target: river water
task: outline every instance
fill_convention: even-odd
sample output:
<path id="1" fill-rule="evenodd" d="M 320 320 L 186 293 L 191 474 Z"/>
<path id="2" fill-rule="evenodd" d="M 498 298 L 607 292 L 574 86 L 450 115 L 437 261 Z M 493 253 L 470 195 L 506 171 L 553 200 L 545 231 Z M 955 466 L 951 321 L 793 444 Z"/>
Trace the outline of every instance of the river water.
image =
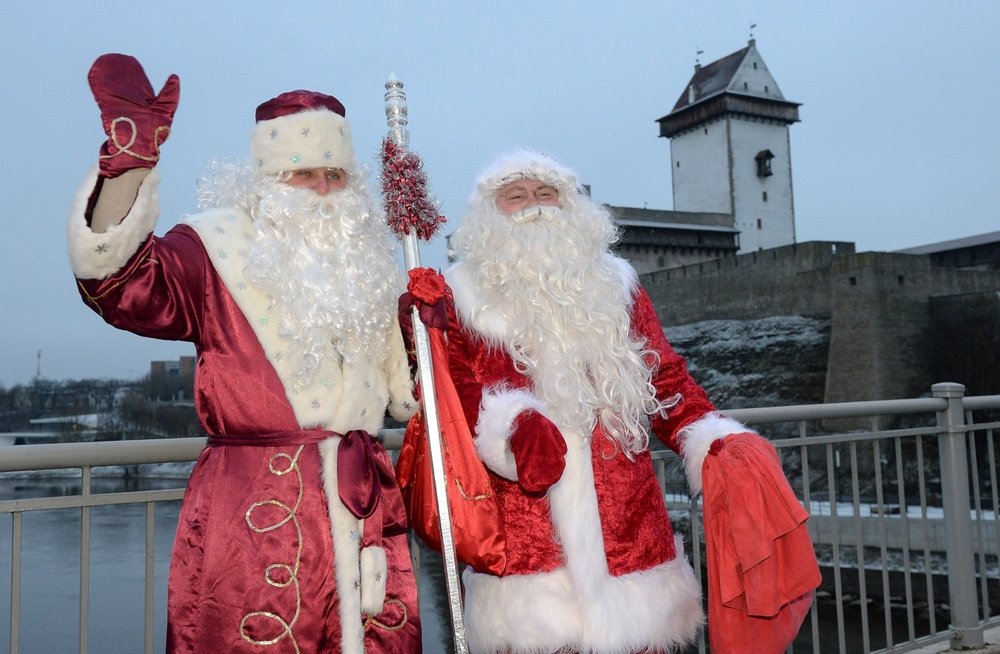
<path id="1" fill-rule="evenodd" d="M 23 513 L 22 524 L 19 650 L 22 654 L 59 654 L 79 651 L 80 546 L 82 517 L 80 508 Z M 114 654 L 143 652 L 144 643 L 145 506 L 139 504 L 91 508 L 89 652 Z M 180 502 L 158 503 L 155 509 L 154 574 L 154 650 L 162 652 L 165 639 L 166 576 Z M 0 613 L 0 654 L 10 654 L 10 574 L 12 517 L 4 515 L 0 517 Z M 78 494 L 80 481 L 72 479 L 0 479 L 0 498 L 11 499 Z M 143 480 L 138 482 L 93 479 L 92 492 L 136 490 L 177 487 L 183 480 Z"/>
<path id="2" fill-rule="evenodd" d="M 22 532 L 19 654 L 68 654 L 79 651 L 79 625 L 81 509 L 23 512 Z M 91 508 L 90 606 L 88 652 L 99 654 L 136 654 L 144 651 L 144 584 L 146 513 L 145 505 L 118 505 Z M 180 502 L 160 502 L 155 505 L 154 565 L 153 652 L 164 651 L 166 614 L 166 583 Z M 448 639 L 443 635 L 440 611 L 448 606 L 439 595 L 439 565 L 423 551 L 421 573 L 421 616 L 424 627 L 424 652 L 446 652 Z M 12 517 L 0 514 L 0 654 L 10 654 L 10 612 Z M 79 494 L 79 479 L 15 479 L 0 477 L 0 500 Z M 92 482 L 92 493 L 174 488 L 184 484 L 184 480 L 147 479 L 131 480 L 95 478 Z"/>

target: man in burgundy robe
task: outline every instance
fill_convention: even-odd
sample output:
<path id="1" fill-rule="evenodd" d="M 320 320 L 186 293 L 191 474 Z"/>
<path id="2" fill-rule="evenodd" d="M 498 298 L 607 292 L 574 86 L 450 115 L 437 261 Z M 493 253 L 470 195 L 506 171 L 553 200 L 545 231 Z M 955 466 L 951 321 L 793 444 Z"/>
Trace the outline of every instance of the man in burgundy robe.
<path id="1" fill-rule="evenodd" d="M 136 59 L 114 53 L 98 58 L 88 75 L 108 138 L 73 204 L 68 231 L 70 260 L 83 300 L 108 323 L 144 336 L 193 342 L 197 351 L 194 403 L 209 444 L 198 458 L 183 500 L 169 576 L 167 651 L 172 652 L 420 652 L 416 587 L 406 540 L 406 521 L 388 454 L 374 438 L 387 414 L 405 421 L 415 409 L 410 376 L 395 311 L 401 280 L 388 231 L 356 163 L 343 105 L 334 97 L 306 90 L 282 94 L 257 107 L 249 164 L 217 163 L 199 183 L 201 213 L 187 217 L 163 236 L 153 236 L 158 207 L 156 164 L 179 98 L 179 82 L 173 75 L 156 95 Z"/>

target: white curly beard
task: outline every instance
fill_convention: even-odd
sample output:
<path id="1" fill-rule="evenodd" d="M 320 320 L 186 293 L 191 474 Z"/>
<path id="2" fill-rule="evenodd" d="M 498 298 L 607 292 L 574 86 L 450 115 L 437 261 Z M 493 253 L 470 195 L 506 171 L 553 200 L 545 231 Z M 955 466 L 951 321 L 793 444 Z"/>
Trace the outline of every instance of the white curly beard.
<path id="1" fill-rule="evenodd" d="M 258 230 L 248 255 L 247 279 L 270 298 L 272 311 L 279 316 L 279 335 L 297 344 L 288 350 L 296 353 L 294 384 L 301 386 L 311 384 L 320 362 L 332 356 L 348 365 L 355 360 L 385 361 L 389 354 L 389 337 L 393 326 L 397 300 L 403 288 L 402 274 L 394 258 L 391 237 L 381 211 L 375 206 L 359 171 L 351 171 L 349 188 L 322 196 L 310 190 L 293 188 L 271 176 L 247 184 L 242 171 L 221 165 L 214 180 L 206 179 L 199 182 L 203 207 L 223 201 L 246 209 Z"/>
<path id="2" fill-rule="evenodd" d="M 558 424 L 571 425 L 587 434 L 599 420 L 604 432 L 628 454 L 640 452 L 648 446 L 648 415 L 665 408 L 655 398 L 644 344 L 630 337 L 630 294 L 607 247 L 616 240 L 616 230 L 607 212 L 583 196 L 563 194 L 563 208 L 543 207 L 506 217 L 497 210 L 491 195 L 482 200 L 452 237 L 451 245 L 474 277 L 479 296 L 474 312 L 500 312 L 506 324 L 508 336 L 502 345 L 520 370 L 531 377 L 536 394 L 559 416 L 552 416 Z"/>

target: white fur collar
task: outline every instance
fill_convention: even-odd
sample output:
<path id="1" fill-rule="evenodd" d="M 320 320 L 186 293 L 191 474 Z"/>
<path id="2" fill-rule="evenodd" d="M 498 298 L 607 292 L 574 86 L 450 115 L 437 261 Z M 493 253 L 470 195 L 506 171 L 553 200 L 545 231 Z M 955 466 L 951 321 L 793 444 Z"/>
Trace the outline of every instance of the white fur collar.
<path id="1" fill-rule="evenodd" d="M 364 429 L 374 434 L 381 428 L 387 404 L 394 417 L 405 420 L 415 409 L 401 336 L 393 341 L 389 369 L 383 369 L 374 363 L 360 362 L 349 368 L 332 359 L 323 361 L 316 375 L 317 383 L 304 388 L 296 388 L 293 382 L 295 357 L 289 355 L 288 348 L 293 345 L 277 333 L 277 319 L 271 312 L 269 299 L 245 278 L 245 271 L 250 245 L 255 233 L 250 217 L 243 212 L 232 208 L 223 208 L 184 218 L 184 222 L 197 231 L 214 266 L 256 335 L 267 358 L 277 373 L 300 425 L 305 428 L 318 426 L 342 432 L 352 429 Z"/>

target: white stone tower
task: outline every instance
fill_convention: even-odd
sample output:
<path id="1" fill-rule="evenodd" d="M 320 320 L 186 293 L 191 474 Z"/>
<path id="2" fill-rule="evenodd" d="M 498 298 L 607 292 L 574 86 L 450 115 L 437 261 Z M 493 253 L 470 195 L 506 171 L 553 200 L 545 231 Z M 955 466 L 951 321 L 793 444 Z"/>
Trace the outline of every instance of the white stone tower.
<path id="1" fill-rule="evenodd" d="M 705 66 L 696 65 L 694 75 L 669 114 L 659 119 L 660 135 L 670 139 L 674 211 L 724 213 L 733 216 L 733 226 L 740 231 L 740 254 L 795 243 L 795 230 L 789 126 L 798 120 L 798 104 L 785 99 L 751 39 L 747 47 Z"/>

